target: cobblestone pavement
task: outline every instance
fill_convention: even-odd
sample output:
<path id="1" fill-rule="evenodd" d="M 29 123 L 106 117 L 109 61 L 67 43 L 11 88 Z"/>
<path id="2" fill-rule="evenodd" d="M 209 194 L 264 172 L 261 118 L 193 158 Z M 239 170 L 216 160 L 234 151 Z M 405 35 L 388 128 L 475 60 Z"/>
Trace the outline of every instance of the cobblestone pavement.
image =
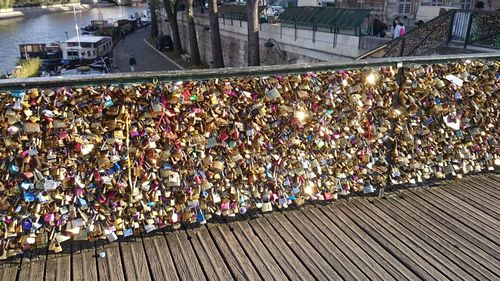
<path id="1" fill-rule="evenodd" d="M 113 56 L 116 64 L 117 72 L 130 72 L 129 60 L 131 55 L 134 55 L 137 61 L 136 72 L 149 71 L 161 71 L 178 70 L 180 69 L 165 58 L 144 42 L 144 38 L 148 37 L 150 33 L 150 27 L 146 27 L 138 30 L 131 34 L 125 37 L 125 39 L 118 43 L 114 50 L 114 54 Z"/>

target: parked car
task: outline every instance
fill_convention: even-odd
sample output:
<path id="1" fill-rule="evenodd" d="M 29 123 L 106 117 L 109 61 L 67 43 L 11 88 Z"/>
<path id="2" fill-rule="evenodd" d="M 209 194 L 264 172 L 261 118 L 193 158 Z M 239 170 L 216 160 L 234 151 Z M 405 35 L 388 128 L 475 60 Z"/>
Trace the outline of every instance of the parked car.
<path id="1" fill-rule="evenodd" d="M 266 16 L 270 17 L 273 16 L 280 16 L 285 10 L 285 8 L 281 6 L 271 6 L 266 9 Z"/>
<path id="2" fill-rule="evenodd" d="M 217 6 L 219 6 L 223 4 L 223 1 L 221 0 L 217 0 Z M 209 8 L 209 4 L 208 1 L 206 1 L 204 6 L 207 10 Z"/>
<path id="3" fill-rule="evenodd" d="M 156 48 L 161 51 L 164 47 L 165 48 L 170 51 L 173 50 L 173 41 L 170 35 L 159 35 L 157 38 L 156 44 Z"/>

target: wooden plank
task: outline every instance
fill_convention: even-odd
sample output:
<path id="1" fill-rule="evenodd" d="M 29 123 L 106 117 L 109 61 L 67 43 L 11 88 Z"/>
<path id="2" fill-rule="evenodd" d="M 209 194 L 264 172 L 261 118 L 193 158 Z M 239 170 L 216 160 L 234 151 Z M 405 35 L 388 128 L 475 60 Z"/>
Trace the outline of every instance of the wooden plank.
<path id="1" fill-rule="evenodd" d="M 59 281 L 69 281 L 71 278 L 71 257 L 72 247 L 71 243 L 63 243 L 62 248 L 63 246 L 63 251 L 57 254 L 49 252 L 47 256 L 45 274 L 45 280 L 52 281 L 52 280 Z"/>
<path id="2" fill-rule="evenodd" d="M 322 208 L 318 208 L 331 222 L 350 238 L 373 259 L 377 261 L 377 263 L 389 273 L 397 280 L 418 280 L 418 277 L 391 254 L 383 248 L 373 239 L 353 222 L 350 218 L 341 213 L 339 213 L 337 208 L 332 208 L 330 206 Z"/>
<path id="3" fill-rule="evenodd" d="M 172 233 L 166 233 L 165 236 L 167 240 L 174 261 L 174 265 L 177 267 L 177 271 L 181 280 L 206 280 L 202 269 L 197 259 L 184 231 L 177 231 Z"/>
<path id="4" fill-rule="evenodd" d="M 405 200 L 390 199 L 381 201 L 384 204 L 388 204 L 392 211 L 402 213 L 411 218 L 412 221 L 419 222 L 426 231 L 434 236 L 440 237 L 444 240 L 452 244 L 454 248 L 460 251 L 481 265 L 485 269 L 496 275 L 500 275 L 500 267 L 495 259 L 478 247 L 446 227 L 439 223 L 440 219 L 427 212 L 423 212 L 417 207 L 412 205 Z"/>
<path id="5" fill-rule="evenodd" d="M 372 218 L 375 222 L 379 222 L 381 226 L 391 233 L 395 237 L 417 252 L 419 256 L 420 256 L 432 265 L 443 274 L 452 280 L 467 280 L 471 278 L 467 273 L 454 263 L 447 257 L 435 249 L 443 250 L 443 247 L 437 244 L 432 244 L 432 241 L 424 241 L 409 229 L 407 225 L 403 225 L 375 207 L 366 200 L 353 200 L 353 204 L 350 204 L 358 208 L 367 216 Z"/>
<path id="6" fill-rule="evenodd" d="M 454 181 L 455 183 L 464 185 L 461 187 L 456 187 L 452 189 L 456 190 L 460 190 L 467 191 L 473 194 L 477 194 L 477 196 L 481 196 L 483 194 L 487 194 L 491 192 L 493 196 L 489 196 L 485 199 L 490 199 L 496 201 L 496 202 L 500 201 L 498 197 L 496 186 L 500 184 L 491 178 L 491 176 L 485 176 L 475 175 L 477 176 L 472 176 L 462 179 Z M 494 188 L 490 189 L 490 187 L 491 186 Z"/>
<path id="7" fill-rule="evenodd" d="M 29 281 L 33 280 L 34 281 L 43 280 L 45 272 L 45 266 L 47 251 L 47 247 L 43 247 L 35 250 L 26 252 L 23 256 L 21 263 L 21 267 L 18 280 Z"/>
<path id="8" fill-rule="evenodd" d="M 97 264 L 95 246 L 93 242 L 85 241 L 74 241 L 73 244 L 72 265 L 73 275 L 73 280 L 78 281 L 98 281 Z"/>
<path id="9" fill-rule="evenodd" d="M 394 208 L 389 207 L 384 200 L 374 199 L 372 205 L 403 225 L 415 235 L 425 241 L 435 249 L 447 257 L 458 266 L 474 278 L 478 280 L 491 280 L 495 279 L 495 275 L 487 272 L 488 271 L 483 270 L 481 264 L 480 264 L 455 248 L 450 242 L 433 233 L 418 222 L 407 216 L 403 213 L 394 211 Z"/>
<path id="10" fill-rule="evenodd" d="M 363 269 L 363 272 L 372 280 L 380 279 L 381 280 L 396 280 L 384 268 L 377 264 L 376 260 L 369 256 L 365 251 L 369 251 L 370 249 L 363 249 L 360 247 L 348 236 L 327 218 L 318 209 L 322 209 L 326 207 L 321 207 L 316 209 L 303 210 L 303 214 L 315 225 L 332 243 L 337 245 L 338 247 L 354 264 Z"/>
<path id="11" fill-rule="evenodd" d="M 247 222 L 252 228 L 256 235 L 268 249 L 269 252 L 289 279 L 294 281 L 309 280 L 314 280 L 314 278 L 304 265 L 289 247 L 274 230 L 270 224 L 264 219 L 258 219 Z"/>
<path id="12" fill-rule="evenodd" d="M 365 271 L 366 275 L 355 265 L 363 262 L 353 253 L 344 254 L 337 246 L 339 242 L 333 243 L 327 238 L 337 234 L 329 232 L 325 235 L 320 229 L 316 227 L 321 222 L 317 221 L 311 222 L 303 213 L 294 211 L 284 215 L 306 239 L 314 248 L 336 271 L 344 280 L 365 280 L 377 278 L 373 271 Z M 339 240 L 337 236 L 335 240 Z"/>
<path id="13" fill-rule="evenodd" d="M 445 192 L 453 195 L 459 199 L 466 202 L 473 207 L 480 210 L 485 213 L 495 217 L 500 216 L 500 211 L 497 207 L 500 205 L 500 201 L 496 202 L 489 200 L 490 197 L 486 196 L 481 197 L 474 192 L 470 191 L 468 186 L 463 183 L 457 183 L 456 186 L 458 188 L 444 188 L 442 192 Z M 460 190 L 458 189 L 467 189 L 466 191 Z"/>
<path id="14" fill-rule="evenodd" d="M 479 177 L 475 179 L 474 178 L 474 182 L 467 182 L 474 185 L 478 188 L 478 190 L 490 196 L 496 200 L 500 200 L 500 195 L 498 189 L 498 188 L 500 184 L 498 178 L 499 177 Z"/>
<path id="15" fill-rule="evenodd" d="M 463 239 L 465 239 L 496 259 L 500 259 L 500 255 L 498 251 L 494 249 L 492 243 L 483 237 L 478 235 L 467 227 L 463 227 L 461 223 L 453 218 L 448 216 L 444 213 L 422 200 L 418 197 L 412 196 L 405 196 L 403 199 L 410 203 L 415 208 L 419 209 L 428 216 L 433 218 L 438 223 L 444 226 L 454 233 L 454 235 L 459 235 Z"/>
<path id="16" fill-rule="evenodd" d="M 340 212 L 344 212 L 355 223 L 368 234 L 371 238 L 375 240 L 385 249 L 393 255 L 403 264 L 407 267 L 421 279 L 431 279 L 450 280 L 442 274 L 426 261 L 422 258 L 411 248 L 398 239 L 394 239 L 393 235 L 386 230 L 377 223 L 371 221 L 370 219 L 366 218 L 366 215 L 356 209 L 351 207 L 350 204 L 339 204 L 335 206 Z"/>
<path id="17" fill-rule="evenodd" d="M 166 240 L 162 232 L 161 235 L 148 237 L 143 237 L 143 241 L 147 255 L 146 256 L 151 269 L 152 277 L 153 280 L 162 281 L 162 280 L 169 281 L 177 281 L 179 280 L 173 260 Z"/>
<path id="18" fill-rule="evenodd" d="M 191 238 L 191 242 L 194 250 L 199 259 L 208 280 L 233 280 L 231 273 L 213 241 L 209 234 L 207 229 L 203 227 L 202 228 L 187 231 L 188 236 Z"/>
<path id="19" fill-rule="evenodd" d="M 227 225 L 219 225 L 214 227 L 210 227 L 209 230 L 216 244 L 233 275 L 237 280 L 262 280 L 262 278 L 259 274 L 259 270 L 254 267 L 239 244 Z"/>
<path id="20" fill-rule="evenodd" d="M 469 228 L 477 234 L 483 236 L 491 242 L 492 247 L 500 253 L 500 241 L 498 241 L 498 232 L 494 229 L 488 225 L 479 221 L 477 217 L 471 216 L 466 212 L 463 211 L 452 204 L 448 204 L 445 200 L 438 200 L 431 194 L 427 192 L 419 192 L 417 191 L 413 193 L 430 204 L 436 209 L 440 210 L 445 213 L 450 217 L 452 217 L 461 222 L 462 225 Z"/>
<path id="21" fill-rule="evenodd" d="M 151 277 L 149 271 L 147 259 L 144 250 L 142 241 L 142 237 L 137 237 L 132 239 L 120 239 L 120 243 L 121 253 L 123 263 L 123 267 L 127 281 L 134 281 L 141 280 L 147 281 L 151 280 Z"/>
<path id="22" fill-rule="evenodd" d="M 500 221 L 486 212 L 485 213 L 468 202 L 471 202 L 470 198 L 466 201 L 463 196 L 458 197 L 454 194 L 453 194 L 448 191 L 441 190 L 435 189 L 429 189 L 429 193 L 434 195 L 440 202 L 444 202 L 450 205 L 456 206 L 460 208 L 462 212 L 470 215 L 498 229 L 497 227 L 500 227 Z"/>
<path id="23" fill-rule="evenodd" d="M 115 243 L 104 244 L 108 242 L 100 240 L 96 242 L 96 246 L 97 261 L 99 280 L 120 281 L 125 280 L 125 276 L 123 268 L 122 261 L 120 253 L 119 244 L 115 242 Z M 99 257 L 100 253 L 105 253 L 105 257 Z"/>
<path id="24" fill-rule="evenodd" d="M 236 237 L 254 266 L 259 269 L 264 280 L 283 280 L 288 279 L 284 273 L 268 251 L 266 247 L 262 244 L 257 236 L 256 237 L 249 225 L 239 222 L 235 222 L 230 224 L 233 229 L 233 233 Z"/>
<path id="25" fill-rule="evenodd" d="M 475 196 L 475 198 L 483 199 L 481 201 L 485 200 L 489 203 L 494 205 L 495 206 L 499 204 L 500 202 L 498 189 L 495 188 L 494 190 L 488 191 L 485 187 L 491 184 L 492 185 L 500 185 L 500 183 L 495 183 L 497 182 L 491 183 L 490 182 L 484 183 L 483 181 L 482 187 L 478 186 L 478 181 L 479 183 L 481 179 L 477 179 L 477 182 L 464 181 L 459 183 L 462 185 L 461 189 L 469 191 L 470 194 Z M 483 179 L 484 181 L 488 181 L 490 179 Z M 475 192 L 470 192 L 473 191 Z"/>
<path id="26" fill-rule="evenodd" d="M 321 280 L 340 280 L 341 278 L 337 272 L 332 267 L 311 245 L 303 235 L 281 214 L 274 214 L 266 218 L 282 239 L 288 242 L 292 250 L 309 269 L 316 279 Z"/>
<path id="27" fill-rule="evenodd" d="M 10 257 L 5 260 L 1 260 L 0 263 L 0 280 L 5 281 L 13 281 L 17 280 L 17 276 L 21 267 L 21 263 L 22 255 L 16 255 L 18 256 Z"/>
<path id="28" fill-rule="evenodd" d="M 196 280 L 206 280 L 203 270 L 197 257 L 187 236 L 186 232 L 182 231 L 177 234 L 178 240 L 182 248 L 184 257 L 188 264 L 189 269 L 195 281 Z"/>
<path id="29" fill-rule="evenodd" d="M 455 248 L 466 254 L 492 272 L 496 274 L 500 273 L 500 267 L 497 263 L 496 259 L 474 244 L 476 241 L 471 241 L 459 235 L 459 233 L 455 232 L 453 228 L 449 228 L 446 223 L 443 223 L 443 219 L 428 212 L 425 208 L 410 200 L 401 200 L 401 198 L 398 200 L 394 199 L 390 199 L 385 202 L 389 203 L 395 209 L 405 213 L 413 219 L 417 221 L 421 221 L 427 229 L 434 232 L 434 234 L 439 236 L 453 244 Z"/>

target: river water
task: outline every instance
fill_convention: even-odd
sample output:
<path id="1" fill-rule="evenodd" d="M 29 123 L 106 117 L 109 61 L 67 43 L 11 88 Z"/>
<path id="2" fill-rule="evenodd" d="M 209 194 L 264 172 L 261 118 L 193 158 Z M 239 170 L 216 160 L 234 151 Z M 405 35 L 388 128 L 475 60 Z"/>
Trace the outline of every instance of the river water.
<path id="1" fill-rule="evenodd" d="M 16 18 L 0 20 L 0 73 L 10 72 L 15 65 L 16 61 L 20 56 L 18 44 L 30 43 L 46 43 L 66 40 L 66 31 L 69 38 L 76 36 L 74 12 L 63 12 Z M 136 12 L 142 14 L 145 7 L 96 7 L 86 10 L 76 12 L 77 23 L 80 28 L 89 24 L 91 20 L 97 20 L 102 13 L 103 20 L 116 20 L 124 18 L 129 18 L 131 14 Z"/>

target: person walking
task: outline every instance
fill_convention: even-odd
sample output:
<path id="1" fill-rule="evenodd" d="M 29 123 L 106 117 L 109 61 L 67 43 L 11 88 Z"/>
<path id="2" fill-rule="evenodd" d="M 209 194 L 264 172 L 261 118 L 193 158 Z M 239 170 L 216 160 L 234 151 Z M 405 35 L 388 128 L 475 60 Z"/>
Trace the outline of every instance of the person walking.
<path id="1" fill-rule="evenodd" d="M 133 54 L 130 58 L 129 63 L 131 72 L 135 72 L 136 68 L 136 64 L 137 64 L 136 59 Z"/>
<path id="2" fill-rule="evenodd" d="M 382 22 L 377 18 L 379 17 L 375 17 L 374 22 L 373 20 L 373 25 L 372 29 L 373 33 L 373 36 L 378 37 L 380 35 Z"/>
<path id="3" fill-rule="evenodd" d="M 394 30 L 394 38 L 397 38 L 405 34 L 406 32 L 404 25 L 401 21 L 399 21 Z"/>
<path id="4" fill-rule="evenodd" d="M 400 21 L 400 17 L 398 16 L 394 18 L 393 23 L 393 30 L 394 30 Z"/>

